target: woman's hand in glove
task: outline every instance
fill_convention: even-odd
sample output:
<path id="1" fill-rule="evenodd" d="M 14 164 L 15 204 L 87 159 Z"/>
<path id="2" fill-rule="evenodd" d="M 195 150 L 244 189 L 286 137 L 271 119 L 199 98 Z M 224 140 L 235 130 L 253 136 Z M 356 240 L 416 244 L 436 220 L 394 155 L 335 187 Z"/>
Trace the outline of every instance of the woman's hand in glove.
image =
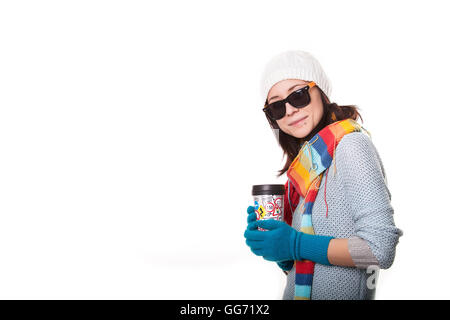
<path id="1" fill-rule="evenodd" d="M 287 271 L 291 270 L 293 266 L 294 262 L 293 260 L 287 260 L 285 261 L 278 261 L 277 264 L 282 270 Z M 256 221 L 256 213 L 254 207 L 255 206 L 249 206 L 247 209 L 248 216 L 247 217 L 247 223 L 249 224 Z M 257 230 L 256 226 L 252 225 L 253 229 L 253 230 Z M 247 226 L 247 229 L 249 229 L 249 226 Z"/>
<path id="2" fill-rule="evenodd" d="M 276 262 L 279 267 L 284 271 L 290 271 L 292 268 L 294 264 L 294 261 L 292 260 L 289 260 L 285 261 L 278 261 Z"/>
<path id="3" fill-rule="evenodd" d="M 250 222 L 244 234 L 247 244 L 256 255 L 261 256 L 266 260 L 273 261 L 300 260 L 296 253 L 301 251 L 299 249 L 302 233 L 295 230 L 284 222 L 275 220 L 259 220 Z M 256 229 L 259 227 L 269 231 L 260 231 Z"/>
<path id="4" fill-rule="evenodd" d="M 256 221 L 257 217 L 256 215 L 255 208 L 254 206 L 249 206 L 247 209 L 247 224 L 249 224 Z"/>

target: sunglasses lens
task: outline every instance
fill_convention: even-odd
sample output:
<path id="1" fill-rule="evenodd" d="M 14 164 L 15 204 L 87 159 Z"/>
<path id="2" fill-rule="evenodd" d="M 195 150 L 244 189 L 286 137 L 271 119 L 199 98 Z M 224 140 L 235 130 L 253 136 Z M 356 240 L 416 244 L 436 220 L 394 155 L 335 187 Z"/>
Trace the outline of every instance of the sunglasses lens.
<path id="1" fill-rule="evenodd" d="M 275 102 L 269 105 L 268 105 L 266 109 L 269 116 L 270 117 L 274 120 L 278 120 L 284 117 L 286 111 L 285 104 L 286 103 L 280 102 Z"/>
<path id="2" fill-rule="evenodd" d="M 310 97 L 309 92 L 304 90 L 301 90 L 297 92 L 294 92 L 289 96 L 288 101 L 291 105 L 297 108 L 301 108 L 304 107 L 310 103 Z"/>

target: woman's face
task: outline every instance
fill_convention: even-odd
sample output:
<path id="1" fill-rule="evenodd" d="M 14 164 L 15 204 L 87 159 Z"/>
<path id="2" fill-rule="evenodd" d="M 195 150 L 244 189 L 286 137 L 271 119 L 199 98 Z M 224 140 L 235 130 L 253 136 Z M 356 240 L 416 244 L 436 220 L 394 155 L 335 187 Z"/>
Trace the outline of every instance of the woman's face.
<path id="1" fill-rule="evenodd" d="M 288 134 L 297 138 L 304 138 L 312 131 L 321 120 L 323 113 L 323 105 L 318 87 L 314 86 L 309 91 L 311 98 L 311 102 L 306 107 L 298 109 L 286 102 L 286 115 L 281 119 L 276 121 L 280 129 L 287 134 Z M 269 91 L 267 98 L 269 103 L 284 99 L 292 92 L 306 86 L 308 82 L 306 81 L 295 79 L 287 79 L 276 83 Z"/>

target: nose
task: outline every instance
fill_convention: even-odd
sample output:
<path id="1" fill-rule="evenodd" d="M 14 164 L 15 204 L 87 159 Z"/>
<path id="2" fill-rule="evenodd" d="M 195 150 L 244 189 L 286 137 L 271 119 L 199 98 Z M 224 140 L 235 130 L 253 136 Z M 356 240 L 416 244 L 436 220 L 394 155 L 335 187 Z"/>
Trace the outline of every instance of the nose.
<path id="1" fill-rule="evenodd" d="M 286 105 L 286 114 L 287 116 L 291 116 L 291 115 L 296 113 L 298 110 L 298 108 L 296 108 L 289 104 L 289 102 L 286 102 L 285 107 Z"/>

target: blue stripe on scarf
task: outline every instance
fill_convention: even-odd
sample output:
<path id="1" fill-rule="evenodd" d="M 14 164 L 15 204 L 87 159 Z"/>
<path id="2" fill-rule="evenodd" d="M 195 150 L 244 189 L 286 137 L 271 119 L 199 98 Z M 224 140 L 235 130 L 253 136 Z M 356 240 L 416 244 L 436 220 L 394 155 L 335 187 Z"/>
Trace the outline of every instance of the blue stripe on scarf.
<path id="1" fill-rule="evenodd" d="M 303 214 L 310 215 L 312 213 L 312 209 L 314 202 L 305 202 L 304 206 L 305 208 L 305 210 Z"/>
<path id="2" fill-rule="evenodd" d="M 322 163 L 322 159 L 321 157 L 317 151 L 314 144 L 311 148 L 312 158 L 314 163 L 317 164 L 317 168 L 314 170 L 317 172 L 322 172 L 326 170 L 328 168 Z"/>
<path id="3" fill-rule="evenodd" d="M 313 274 L 301 274 L 297 273 L 295 279 L 295 284 L 298 285 L 311 285 L 313 277 Z"/>
<path id="4" fill-rule="evenodd" d="M 317 134 L 318 139 L 316 141 L 313 145 L 312 148 L 316 150 L 316 152 L 320 155 L 319 157 L 321 160 L 322 167 L 328 168 L 330 165 L 332 161 L 332 157 L 330 156 L 328 152 L 328 148 L 321 136 Z"/>

